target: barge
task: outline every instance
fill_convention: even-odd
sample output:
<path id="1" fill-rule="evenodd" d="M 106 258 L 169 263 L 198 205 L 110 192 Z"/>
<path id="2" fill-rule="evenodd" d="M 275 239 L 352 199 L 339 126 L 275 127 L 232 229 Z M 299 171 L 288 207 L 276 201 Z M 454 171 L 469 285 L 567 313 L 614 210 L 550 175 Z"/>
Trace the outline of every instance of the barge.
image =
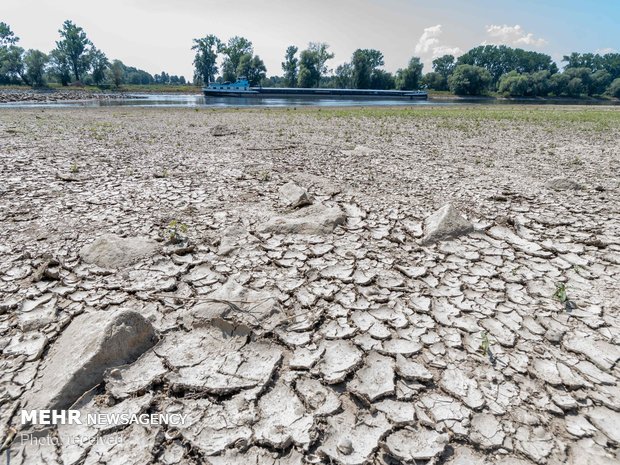
<path id="1" fill-rule="evenodd" d="M 292 88 L 270 87 L 256 87 L 250 86 L 247 78 L 240 78 L 234 83 L 212 83 L 203 88 L 204 95 L 208 97 L 234 97 L 257 98 L 370 98 L 396 99 L 425 100 L 429 97 L 426 91 L 375 90 L 371 89 L 318 88 Z"/>

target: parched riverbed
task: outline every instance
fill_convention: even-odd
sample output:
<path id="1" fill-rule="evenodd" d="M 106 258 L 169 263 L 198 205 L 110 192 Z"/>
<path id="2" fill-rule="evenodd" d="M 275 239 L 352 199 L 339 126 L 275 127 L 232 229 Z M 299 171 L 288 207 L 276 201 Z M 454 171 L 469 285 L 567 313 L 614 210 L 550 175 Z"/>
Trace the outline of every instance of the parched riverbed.
<path id="1" fill-rule="evenodd" d="M 617 464 L 620 456 L 620 111 L 610 108 L 477 106 L 460 108 L 295 110 L 201 110 L 130 108 L 0 110 L 0 351 L 0 442 L 9 447 L 10 464 L 246 464 L 293 465 L 304 463 L 369 464 Z M 148 415 L 151 423 L 22 425 L 22 410 L 71 408 L 81 413 Z"/>

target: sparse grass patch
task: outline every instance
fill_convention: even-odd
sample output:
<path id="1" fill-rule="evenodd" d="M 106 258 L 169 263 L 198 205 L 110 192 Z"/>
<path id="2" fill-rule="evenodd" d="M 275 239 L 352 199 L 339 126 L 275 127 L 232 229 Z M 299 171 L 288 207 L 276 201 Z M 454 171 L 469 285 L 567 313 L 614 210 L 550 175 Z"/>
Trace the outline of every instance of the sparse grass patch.
<path id="1" fill-rule="evenodd" d="M 407 107 L 399 108 L 395 107 L 385 108 L 378 107 L 372 108 L 334 108 L 324 109 L 320 112 L 313 111 L 316 118 L 338 118 L 361 119 L 365 118 L 380 119 L 390 118 L 411 120 L 432 118 L 440 120 L 447 127 L 454 127 L 465 130 L 482 128 L 481 123 L 488 121 L 499 121 L 519 123 L 555 123 L 560 124 L 587 123 L 590 129 L 600 131 L 612 129 L 620 129 L 620 108 L 610 107 L 589 107 L 585 108 L 570 106 L 564 106 L 482 105 L 458 106 L 450 107 Z M 463 123 L 476 123 L 472 126 L 463 126 Z M 311 113 L 312 109 L 301 111 Z"/>
<path id="2" fill-rule="evenodd" d="M 168 242 L 175 244 L 183 241 L 186 237 L 188 230 L 188 226 L 184 223 L 182 223 L 175 219 L 175 220 L 170 221 L 165 231 L 165 235 Z"/>

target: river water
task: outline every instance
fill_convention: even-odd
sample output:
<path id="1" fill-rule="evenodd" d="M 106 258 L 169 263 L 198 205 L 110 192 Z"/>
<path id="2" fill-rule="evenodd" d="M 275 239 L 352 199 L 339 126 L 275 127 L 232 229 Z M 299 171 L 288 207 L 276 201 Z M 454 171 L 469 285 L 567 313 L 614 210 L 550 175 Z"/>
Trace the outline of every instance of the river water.
<path id="1" fill-rule="evenodd" d="M 317 106 L 321 107 L 378 106 L 418 106 L 441 105 L 484 104 L 549 104 L 594 105 L 618 105 L 619 101 L 595 100 L 571 100 L 567 99 L 557 100 L 518 99 L 512 100 L 477 99 L 435 99 L 423 100 L 359 98 L 258 98 L 218 97 L 207 97 L 199 95 L 161 94 L 137 94 L 124 99 L 42 102 L 27 103 L 23 102 L 6 103 L 0 104 L 0 108 L 36 108 L 41 107 L 48 108 L 71 107 L 113 107 L 122 106 L 145 107 L 196 108 L 220 108 L 259 107 L 286 107 Z"/>

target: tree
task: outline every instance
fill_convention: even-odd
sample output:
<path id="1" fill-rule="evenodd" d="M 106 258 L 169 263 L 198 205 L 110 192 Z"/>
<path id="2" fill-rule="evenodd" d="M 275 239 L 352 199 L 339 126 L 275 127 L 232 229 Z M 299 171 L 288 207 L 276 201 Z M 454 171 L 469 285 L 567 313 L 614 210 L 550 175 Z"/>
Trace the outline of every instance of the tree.
<path id="1" fill-rule="evenodd" d="M 589 88 L 589 95 L 600 95 L 604 94 L 606 90 L 612 81 L 612 75 L 604 69 L 600 69 L 591 74 L 591 80 Z"/>
<path id="2" fill-rule="evenodd" d="M 194 81 L 201 82 L 207 85 L 214 80 L 218 71 L 217 62 L 218 55 L 221 51 L 222 47 L 222 42 L 214 35 L 210 34 L 200 39 L 193 39 L 194 44 L 191 49 L 196 51 L 193 63 L 194 65 Z"/>
<path id="3" fill-rule="evenodd" d="M 530 92 L 530 88 L 529 75 L 522 75 L 515 71 L 512 71 L 503 75 L 500 79 L 498 87 L 498 92 L 512 97 L 525 96 Z"/>
<path id="4" fill-rule="evenodd" d="M 395 80 L 394 76 L 390 73 L 384 70 L 380 69 L 375 69 L 371 76 L 371 81 L 370 85 L 372 89 L 386 90 L 395 88 Z"/>
<path id="5" fill-rule="evenodd" d="M 222 51 L 226 55 L 222 65 L 222 72 L 224 81 L 234 82 L 239 76 L 237 70 L 242 57 L 247 54 L 253 55 L 253 49 L 252 42 L 243 37 L 235 36 L 230 39 L 226 45 L 222 47 Z"/>
<path id="6" fill-rule="evenodd" d="M 102 51 L 98 49 L 93 46 L 89 52 L 88 62 L 90 62 L 92 69 L 92 78 L 95 85 L 101 84 L 104 80 L 106 71 L 110 64 L 106 56 Z"/>
<path id="7" fill-rule="evenodd" d="M 68 20 L 63 23 L 62 29 L 58 31 L 62 39 L 56 42 L 57 50 L 64 55 L 71 68 L 71 70 L 76 81 L 79 81 L 83 73 L 87 72 L 90 67 L 89 56 L 89 51 L 92 46 L 92 42 L 87 38 L 86 34 L 82 28 L 76 25 L 72 21 Z"/>
<path id="8" fill-rule="evenodd" d="M 564 73 L 558 73 L 551 76 L 550 81 L 550 87 L 551 91 L 555 96 L 559 96 L 567 94 L 568 85 L 570 80 L 569 76 Z"/>
<path id="9" fill-rule="evenodd" d="M 282 69 L 284 73 L 284 77 L 287 87 L 295 87 L 297 83 L 298 73 L 298 65 L 299 61 L 296 56 L 298 51 L 298 47 L 291 45 L 286 49 L 285 56 L 285 61 L 281 63 Z"/>
<path id="10" fill-rule="evenodd" d="M 320 84 L 321 76 L 326 75 L 330 70 L 327 68 L 326 63 L 329 60 L 334 58 L 334 53 L 329 52 L 329 44 L 322 42 L 309 42 L 308 49 L 314 52 L 316 60 L 316 70 L 318 71 L 317 88 Z"/>
<path id="11" fill-rule="evenodd" d="M 620 77 L 620 53 L 610 53 L 603 56 L 603 66 L 606 71 L 609 72 L 613 80 Z"/>
<path id="12" fill-rule="evenodd" d="M 423 65 L 419 57 L 412 57 L 409 62 L 407 68 L 399 69 L 396 74 L 395 81 L 397 89 L 404 90 L 415 90 L 419 88 L 422 75 Z"/>
<path id="13" fill-rule="evenodd" d="M 259 56 L 253 56 L 252 53 L 247 53 L 241 56 L 236 72 L 236 76 L 245 76 L 248 80 L 250 85 L 253 86 L 259 85 L 262 79 L 266 77 L 266 68 L 263 61 L 261 60 Z"/>
<path id="14" fill-rule="evenodd" d="M 120 60 L 114 60 L 110 66 L 111 80 L 115 87 L 118 88 L 124 83 L 125 67 Z"/>
<path id="15" fill-rule="evenodd" d="M 299 64 L 298 85 L 301 87 L 320 87 L 321 75 L 325 75 L 328 71 L 326 62 L 334 57 L 333 53 L 328 52 L 329 45 L 325 43 L 310 42 L 306 50 L 303 50 L 300 55 Z"/>
<path id="16" fill-rule="evenodd" d="M 0 22 L 0 47 L 6 47 L 11 45 L 15 45 L 19 40 L 19 37 L 15 36 L 9 25 L 3 22 Z"/>
<path id="17" fill-rule="evenodd" d="M 13 83 L 17 83 L 22 79 L 23 71 L 23 64 L 22 57 L 24 49 L 15 45 L 19 41 L 19 37 L 16 37 L 8 25 L 4 22 L 0 22 L 0 83 L 8 84 Z"/>
<path id="18" fill-rule="evenodd" d="M 616 78 L 610 85 L 607 91 L 607 93 L 611 96 L 616 98 L 620 98 L 620 78 Z"/>
<path id="19" fill-rule="evenodd" d="M 338 66 L 335 71 L 335 77 L 336 87 L 341 88 L 349 88 L 353 87 L 352 83 L 352 79 L 353 69 L 351 63 L 344 63 Z"/>
<path id="20" fill-rule="evenodd" d="M 546 70 L 539 71 L 530 74 L 530 82 L 531 92 L 533 96 L 539 96 L 543 97 L 548 95 L 551 90 L 551 80 L 550 82 L 551 73 Z"/>
<path id="21" fill-rule="evenodd" d="M 374 49 L 357 49 L 353 54 L 351 62 L 352 70 L 352 86 L 357 89 L 366 89 L 374 87 L 373 84 L 373 77 L 377 72 L 379 67 L 383 66 L 384 62 L 383 54 L 379 51 Z M 376 77 L 375 79 L 376 83 L 378 80 Z"/>
<path id="22" fill-rule="evenodd" d="M 480 95 L 486 91 L 492 80 L 491 74 L 484 68 L 472 65 L 457 65 L 454 71 L 448 80 L 450 91 L 458 95 Z"/>
<path id="23" fill-rule="evenodd" d="M 448 87 L 447 82 L 449 77 L 452 73 L 456 65 L 456 60 L 454 56 L 447 54 L 433 60 L 432 65 L 434 72 L 438 74 L 441 78 L 433 76 L 426 80 L 432 83 L 433 87 L 428 87 L 436 90 L 447 90 Z"/>
<path id="24" fill-rule="evenodd" d="M 572 97 L 577 97 L 583 94 L 591 95 L 592 77 L 592 70 L 589 68 L 579 67 L 581 68 L 566 68 L 563 73 L 569 80 L 565 92 Z"/>
<path id="25" fill-rule="evenodd" d="M 49 53 L 49 60 L 50 66 L 48 71 L 51 76 L 55 78 L 64 86 L 68 85 L 71 79 L 71 68 L 67 58 L 64 53 L 57 49 L 56 49 Z"/>
<path id="26" fill-rule="evenodd" d="M 34 50 L 30 49 L 25 53 L 23 59 L 25 70 L 25 74 L 28 84 L 34 87 L 42 87 L 45 83 L 44 75 L 45 71 L 45 67 L 48 61 L 48 58 L 46 54 L 38 50 Z"/>
<path id="27" fill-rule="evenodd" d="M 568 96 L 575 97 L 580 97 L 581 95 L 586 93 L 588 88 L 581 78 L 576 77 L 569 80 L 566 88 L 566 92 Z"/>
<path id="28" fill-rule="evenodd" d="M 438 72 L 432 72 L 425 74 L 422 80 L 422 84 L 428 88 L 434 90 L 447 90 L 447 79 L 443 75 Z"/>
<path id="29" fill-rule="evenodd" d="M 9 84 L 12 83 L 18 83 L 22 81 L 27 84 L 29 84 L 28 78 L 25 74 L 25 70 L 23 61 L 24 49 L 18 46 L 11 45 L 1 50 L 2 56 L 0 56 L 0 82 Z"/>
<path id="30" fill-rule="evenodd" d="M 317 67 L 318 65 L 318 60 L 316 52 L 308 49 L 302 51 L 300 55 L 299 63 L 298 86 L 301 87 L 314 87 L 319 85 L 321 75 Z"/>
<path id="31" fill-rule="evenodd" d="M 503 45 L 484 45 L 473 48 L 458 58 L 457 65 L 466 64 L 481 67 L 485 69 L 490 73 L 493 86 L 497 85 L 501 76 L 513 70 L 519 73 L 532 73 L 538 71 L 546 70 L 553 74 L 558 71 L 557 66 L 549 55 L 531 51 L 526 51 L 522 49 L 516 49 Z"/>

